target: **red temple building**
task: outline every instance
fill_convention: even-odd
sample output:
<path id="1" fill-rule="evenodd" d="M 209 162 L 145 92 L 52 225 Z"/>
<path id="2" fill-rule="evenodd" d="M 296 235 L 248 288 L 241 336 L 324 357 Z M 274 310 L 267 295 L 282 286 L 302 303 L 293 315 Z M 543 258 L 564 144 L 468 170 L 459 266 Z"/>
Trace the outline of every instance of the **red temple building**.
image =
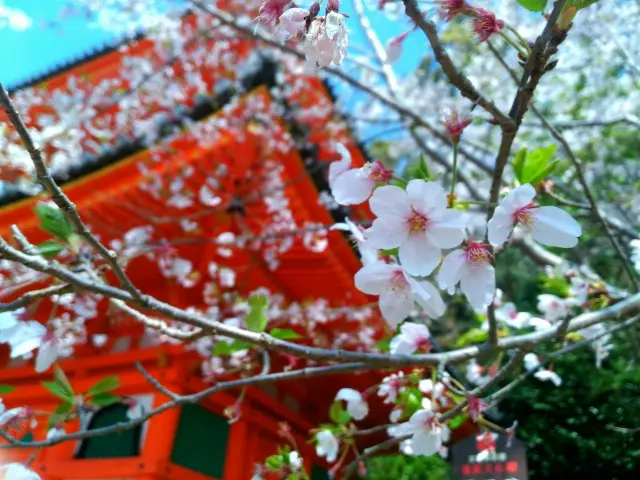
<path id="1" fill-rule="evenodd" d="M 353 274 L 361 267 L 356 250 L 342 232 L 327 228 L 347 215 L 356 220 L 368 219 L 367 209 L 333 210 L 323 200 L 329 162 L 340 158 L 338 143 L 348 148 L 354 167 L 366 161 L 343 119 L 336 115 L 330 90 L 318 77 L 291 74 L 240 36 L 222 42 L 210 37 L 184 48 L 187 53 L 172 61 L 161 45 L 144 39 L 99 52 L 13 90 L 12 96 L 28 125 L 37 130 L 52 171 L 93 233 L 127 260 L 125 269 L 134 284 L 146 293 L 179 307 L 196 309 L 223 321 L 240 323 L 249 293 L 260 291 L 269 296 L 268 328 L 288 328 L 299 334 L 301 343 L 350 349 L 370 348 L 387 332 L 373 301 L 354 287 Z M 2 450 L 2 461 L 33 459 L 31 467 L 46 480 L 127 479 L 250 480 L 255 467 L 285 442 L 277 435 L 279 422 L 288 422 L 314 480 L 328 478 L 325 465 L 308 442 L 308 431 L 327 419 L 328 409 L 339 387 L 366 389 L 381 379 L 384 371 L 297 380 L 217 393 L 200 402 L 166 410 L 134 429 L 36 450 L 29 448 Z M 226 378 L 247 362 L 260 366 L 255 348 L 223 356 L 210 354 L 216 338 L 181 344 L 139 323 L 98 295 L 79 292 L 27 305 L 25 316 L 45 322 L 53 316 L 61 318 L 55 328 L 66 349 L 58 363 L 77 392 L 84 392 L 106 375 L 118 375 L 119 385 L 114 394 L 133 399 L 148 410 L 171 399 L 153 387 L 134 366 L 136 361 L 167 388 L 180 395 L 200 391 L 217 378 Z M 31 360 L 9 359 L 9 349 L 2 344 L 0 382 L 16 388 L 2 397 L 7 409 L 27 404 L 39 411 L 53 411 L 61 402 L 40 384 L 51 379 L 52 371 L 36 374 Z M 38 202 L 50 200 L 43 194 L 29 196 L 6 191 L 0 209 L 0 236 L 10 240 L 9 227 L 15 223 L 34 245 L 52 238 L 40 228 L 34 210 Z M 46 285 L 50 280 L 27 270 L 13 270 L 0 263 L 0 302 L 10 301 L 26 291 Z M 97 411 L 88 420 L 91 430 L 127 420 L 127 406 L 116 402 Z M 46 418 L 19 433 L 27 439 L 43 439 L 48 428 Z M 388 410 L 373 395 L 371 425 L 387 423 Z M 271 361 L 275 371 L 294 361 L 297 367 L 312 363 L 273 354 Z M 25 161 L 10 174 L 18 184 L 31 175 Z M 181 29 L 197 32 L 199 16 L 184 17 Z M 149 74 L 145 65 L 167 65 L 172 74 Z M 240 418 L 230 424 L 224 410 L 239 404 Z M 62 126 L 58 121 L 75 108 L 77 124 Z M 68 433 L 78 428 L 77 420 L 64 425 Z M 56 258 L 63 264 L 71 253 L 65 250 Z M 3 134 L 17 142 L 9 124 Z M 168 102 L 156 93 L 165 91 Z"/>

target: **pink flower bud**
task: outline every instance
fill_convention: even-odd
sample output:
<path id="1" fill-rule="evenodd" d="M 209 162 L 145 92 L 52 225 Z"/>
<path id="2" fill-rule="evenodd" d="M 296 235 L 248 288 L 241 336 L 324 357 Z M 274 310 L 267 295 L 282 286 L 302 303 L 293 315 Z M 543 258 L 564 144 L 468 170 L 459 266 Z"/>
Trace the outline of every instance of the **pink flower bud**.
<path id="1" fill-rule="evenodd" d="M 336 12 L 336 14 L 339 10 L 339 0 L 327 0 L 326 13 L 327 14 L 331 12 Z"/>
<path id="2" fill-rule="evenodd" d="M 449 136 L 453 144 L 457 144 L 463 131 L 473 121 L 469 117 L 460 115 L 456 112 L 444 112 L 443 119 L 442 123 L 448 136 Z"/>
<path id="3" fill-rule="evenodd" d="M 466 2 L 465 0 L 442 0 L 441 5 L 441 17 L 446 21 L 451 21 L 456 15 L 460 13 L 464 13 L 470 10 L 471 8 Z"/>

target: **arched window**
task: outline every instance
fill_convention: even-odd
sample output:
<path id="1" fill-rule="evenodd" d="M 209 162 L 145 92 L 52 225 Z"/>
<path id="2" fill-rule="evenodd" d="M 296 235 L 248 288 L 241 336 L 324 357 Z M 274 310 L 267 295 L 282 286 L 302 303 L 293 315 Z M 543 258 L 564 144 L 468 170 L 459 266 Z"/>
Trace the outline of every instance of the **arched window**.
<path id="1" fill-rule="evenodd" d="M 76 454 L 76 458 L 81 459 L 111 458 L 120 457 L 130 457 L 139 455 L 140 451 L 140 444 L 143 425 L 138 425 L 136 427 L 100 436 L 91 437 L 86 439 L 81 442 L 79 450 Z M 119 423 L 131 421 L 127 416 L 128 406 L 120 403 L 116 403 L 105 407 L 94 414 L 90 419 L 88 429 L 92 430 L 111 426 Z"/>

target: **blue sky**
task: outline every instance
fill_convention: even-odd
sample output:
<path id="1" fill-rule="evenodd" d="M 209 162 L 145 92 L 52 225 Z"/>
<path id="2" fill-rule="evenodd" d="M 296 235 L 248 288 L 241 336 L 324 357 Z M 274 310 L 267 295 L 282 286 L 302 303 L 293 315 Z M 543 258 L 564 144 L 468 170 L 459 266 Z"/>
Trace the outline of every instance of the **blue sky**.
<path id="1" fill-rule="evenodd" d="M 87 20 L 75 17 L 65 20 L 60 31 L 42 26 L 40 20 L 49 21 L 56 20 L 60 11 L 69 0 L 4 0 L 3 4 L 7 7 L 19 8 L 34 20 L 29 30 L 15 31 L 8 28 L 0 29 L 0 55 L 3 60 L 0 72 L 0 80 L 7 86 L 15 85 L 88 53 L 92 50 L 115 41 L 113 33 L 96 28 L 92 28 Z M 406 41 L 403 54 L 394 67 L 401 74 L 406 73 L 415 67 L 420 57 L 419 53 L 424 47 L 424 40 L 419 33 L 415 31 Z M 390 20 L 378 11 L 370 11 L 370 20 L 383 42 L 403 31 L 407 24 L 404 20 Z M 358 31 L 357 23 L 350 0 L 342 0 L 341 11 L 350 15 L 349 27 L 352 32 L 350 39 L 351 45 L 365 46 L 363 34 Z"/>

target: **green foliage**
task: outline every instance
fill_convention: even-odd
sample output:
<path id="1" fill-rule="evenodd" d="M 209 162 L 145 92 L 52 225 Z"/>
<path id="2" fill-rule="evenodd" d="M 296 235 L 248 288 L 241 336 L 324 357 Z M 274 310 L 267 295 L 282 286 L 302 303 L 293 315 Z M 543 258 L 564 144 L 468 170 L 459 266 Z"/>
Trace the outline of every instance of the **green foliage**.
<path id="1" fill-rule="evenodd" d="M 107 406 L 120 401 L 122 397 L 106 392 L 92 396 L 91 403 L 100 406 Z"/>
<path id="2" fill-rule="evenodd" d="M 87 393 L 94 396 L 103 393 L 113 390 L 119 386 L 119 378 L 115 375 L 110 375 L 99 380 L 93 385 L 89 388 Z"/>
<path id="3" fill-rule="evenodd" d="M 49 392 L 65 401 L 72 401 L 75 396 L 73 389 L 68 379 L 60 367 L 56 365 L 54 368 L 54 377 L 53 381 L 45 381 L 41 383 Z"/>
<path id="4" fill-rule="evenodd" d="M 350 416 L 348 412 L 344 409 L 342 403 L 339 401 L 334 401 L 331 405 L 329 411 L 329 417 L 331 420 L 333 422 L 340 425 L 345 424 L 350 420 Z"/>
<path id="5" fill-rule="evenodd" d="M 433 178 L 429 170 L 423 153 L 420 154 L 418 161 L 414 163 L 407 166 L 405 170 L 405 176 L 409 179 L 422 179 L 427 181 Z"/>
<path id="6" fill-rule="evenodd" d="M 580 10 L 598 2 L 600 0 L 568 0 L 567 5 L 564 7 L 566 8 L 570 6 L 574 6 L 578 10 Z"/>
<path id="7" fill-rule="evenodd" d="M 488 337 L 488 331 L 480 328 L 471 328 L 461 335 L 456 342 L 456 346 L 461 346 L 472 343 L 480 343 L 486 341 Z"/>
<path id="8" fill-rule="evenodd" d="M 290 328 L 272 328 L 268 333 L 272 336 L 276 338 L 286 340 L 290 340 L 302 338 L 302 335 L 299 334 L 294 330 Z"/>
<path id="9" fill-rule="evenodd" d="M 46 257 L 53 257 L 64 250 L 64 246 L 53 240 L 48 240 L 36 245 L 41 254 Z"/>
<path id="10" fill-rule="evenodd" d="M 390 455 L 383 455 L 368 459 L 366 463 L 368 473 L 365 480 L 449 480 L 452 476 L 451 469 L 447 461 L 436 455 L 432 456 L 406 456 L 399 454 L 394 454 Z"/>
<path id="11" fill-rule="evenodd" d="M 257 332 L 262 332 L 266 327 L 268 319 L 265 312 L 268 302 L 267 297 L 264 295 L 253 294 L 248 298 L 248 303 L 250 307 L 250 310 L 245 319 L 245 322 L 250 330 Z"/>
<path id="12" fill-rule="evenodd" d="M 556 148 L 556 144 L 551 144 L 547 146 L 535 149 L 531 151 L 524 147 L 517 151 L 512 161 L 512 165 L 516 178 L 520 184 L 530 184 L 534 185 L 541 181 L 553 172 L 558 167 L 559 160 L 551 160 Z"/>
<path id="13" fill-rule="evenodd" d="M 38 203 L 35 208 L 35 212 L 40 222 L 40 228 L 45 231 L 67 242 L 71 236 L 74 235 L 73 227 L 62 210 L 61 210 L 56 206 L 45 203 Z"/>
<path id="14" fill-rule="evenodd" d="M 249 342 L 238 340 L 234 340 L 230 342 L 227 342 L 223 340 L 217 340 L 212 350 L 212 355 L 230 355 L 235 352 L 246 349 L 251 347 L 251 344 Z"/>
<path id="15" fill-rule="evenodd" d="M 548 0 L 516 0 L 520 5 L 529 10 L 535 12 L 542 12 L 546 6 Z"/>
<path id="16" fill-rule="evenodd" d="M 10 385 L 4 384 L 0 384 L 0 395 L 2 395 L 8 393 L 9 393 L 15 389 L 15 387 Z"/>
<path id="17" fill-rule="evenodd" d="M 594 365 L 593 352 L 586 350 L 578 350 L 554 361 L 553 368 L 563 378 L 563 385 L 558 388 L 547 382 L 540 382 L 534 379 L 526 381 L 512 392 L 500 405 L 500 410 L 504 415 L 500 422 L 507 425 L 518 419 L 518 436 L 527 444 L 529 465 L 531 478 L 537 480 L 553 480 L 563 478 L 605 478 L 609 480 L 635 479 L 640 468 L 640 435 L 627 435 L 611 429 L 608 425 L 632 429 L 639 427 L 638 416 L 640 409 L 640 367 L 629 362 L 629 355 L 635 348 L 634 343 L 622 344 L 613 352 L 610 360 L 604 362 L 603 368 L 597 369 Z"/>

